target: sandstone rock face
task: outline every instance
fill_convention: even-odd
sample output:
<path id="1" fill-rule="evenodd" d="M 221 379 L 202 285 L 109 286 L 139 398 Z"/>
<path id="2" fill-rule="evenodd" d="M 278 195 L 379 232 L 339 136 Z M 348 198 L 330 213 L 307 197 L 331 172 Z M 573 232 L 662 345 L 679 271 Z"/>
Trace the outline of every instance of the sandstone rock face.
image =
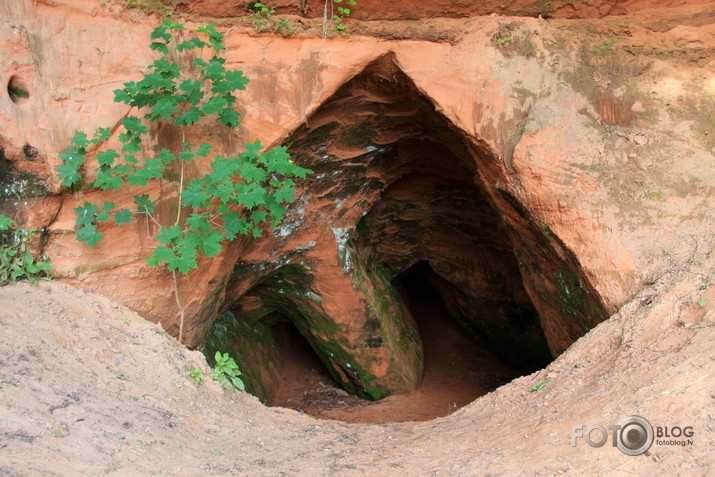
<path id="1" fill-rule="evenodd" d="M 715 74 L 711 56 L 715 30 L 711 2 L 674 2 L 671 8 L 658 7 L 614 20 L 571 22 L 531 18 L 475 17 L 459 23 L 458 41 L 444 43 L 416 40 L 389 41 L 369 36 L 284 38 L 235 27 L 226 29 L 228 66 L 242 69 L 252 81 L 241 100 L 242 126 L 236 131 L 198 125 L 188 139 L 211 142 L 221 154 L 230 154 L 257 138 L 270 145 L 285 144 L 298 164 L 312 169 L 277 232 L 260 239 L 241 239 L 178 282 L 188 319 L 183 335 L 188 346 L 202 347 L 210 334 L 213 347 L 258 345 L 248 353 L 273 363 L 253 373 L 265 385 L 281 366 L 271 350 L 281 339 L 275 328 L 281 321 L 294 324 L 338 382 L 350 391 L 374 398 L 410 391 L 420 382 L 423 358 L 420 334 L 399 292 L 401 276 L 420 274 L 433 284 L 459 322 L 505 361 L 523 369 L 537 369 L 619 308 L 632 293 L 697 250 L 713 247 L 713 115 Z M 112 297 L 178 334 L 178 314 L 168 273 L 143 263 L 154 244 L 155 225 L 140 221 L 126 228 L 104 226 L 104 242 L 91 250 L 73 239 L 74 207 L 85 201 L 130 204 L 133 192 L 63 191 L 53 172 L 72 133 L 115 124 L 128 110 L 112 101 L 112 90 L 137 77 L 154 56 L 146 45 L 155 17 L 135 21 L 136 13 L 114 2 L 100 9 L 95 2 L 10 0 L 0 5 L 0 122 L 0 168 L 6 185 L 27 179 L 33 190 L 5 192 L 3 211 L 17 210 L 17 221 L 46 230 L 42 248 L 49 255 L 58 277 Z M 552 16 L 588 17 L 628 13 L 653 2 L 551 2 Z M 159 203 L 159 222 L 167 222 L 177 213 L 176 182 L 152 183 L 143 190 Z M 166 147 L 177 141 L 176 131 L 165 127 L 150 130 L 151 147 Z M 189 10 L 209 14 L 219 3 L 187 2 Z M 488 12 L 444 8 L 450 17 Z M 511 8 L 531 8 L 539 2 L 515 2 Z M 220 315 L 221 337 L 210 331 Z"/>

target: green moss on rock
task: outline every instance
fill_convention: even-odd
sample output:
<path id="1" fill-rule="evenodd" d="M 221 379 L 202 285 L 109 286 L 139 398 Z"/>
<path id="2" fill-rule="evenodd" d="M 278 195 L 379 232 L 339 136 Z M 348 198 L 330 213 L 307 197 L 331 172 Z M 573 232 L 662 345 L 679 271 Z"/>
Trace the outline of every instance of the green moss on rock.
<path id="1" fill-rule="evenodd" d="M 212 328 L 203 352 L 211 366 L 215 365 L 214 357 L 216 352 L 229 353 L 238 365 L 247 391 L 265 402 L 271 398 L 278 381 L 278 377 L 282 367 L 282 357 L 280 353 L 281 343 L 281 336 L 276 328 L 263 321 L 240 321 L 230 312 L 226 312 L 217 318 Z"/>

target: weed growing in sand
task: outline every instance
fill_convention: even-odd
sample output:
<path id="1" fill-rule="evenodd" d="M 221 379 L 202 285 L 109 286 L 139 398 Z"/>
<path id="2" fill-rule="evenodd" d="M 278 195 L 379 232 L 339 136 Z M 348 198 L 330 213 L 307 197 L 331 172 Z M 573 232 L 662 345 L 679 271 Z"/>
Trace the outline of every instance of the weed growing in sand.
<path id="1" fill-rule="evenodd" d="M 530 387 L 529 390 L 531 392 L 535 392 L 539 391 L 548 385 L 548 381 L 546 380 L 538 384 Z"/>
<path id="2" fill-rule="evenodd" d="M 101 203 L 86 202 L 75 209 L 77 239 L 92 248 L 103 240 L 102 224 L 111 221 L 120 226 L 142 220 L 148 229 L 158 230 L 154 237 L 157 243 L 147 262 L 152 267 L 165 266 L 171 274 L 175 299 L 179 313 L 179 341 L 183 342 L 185 311 L 179 295 L 177 272 L 185 274 L 198 267 L 201 256 L 212 258 L 220 254 L 226 244 L 243 235 L 261 236 L 268 223 L 274 230 L 280 222 L 296 191 L 294 177 L 304 177 L 311 172 L 294 164 L 283 146 L 266 151 L 259 141 L 244 144 L 244 152 L 226 156 L 215 153 L 209 143 L 193 144 L 187 141 L 187 130 L 201 122 L 203 128 L 212 127 L 228 136 L 229 129 L 239 126 L 240 117 L 234 108 L 237 91 L 244 90 L 249 81 L 240 70 L 227 69 L 222 53 L 225 48 L 223 35 L 212 24 L 199 27 L 195 36 L 185 40 L 184 25 L 165 19 L 151 34 L 150 48 L 160 54 L 140 80 L 127 82 L 114 92 L 114 101 L 130 106 L 115 128 L 100 128 L 91 136 L 79 131 L 71 138 L 69 147 L 58 156 L 64 163 L 55 168 L 63 186 L 77 188 L 85 181 L 87 157 L 92 158 L 93 187 L 105 191 L 115 191 L 121 188 L 134 189 L 133 204 L 119 204 L 106 200 Z M 157 152 L 144 142 L 151 137 L 149 124 L 171 129 L 177 140 Z M 161 194 L 148 194 L 144 188 L 153 181 L 161 181 L 177 190 L 162 200 Z M 115 138 L 122 146 L 118 149 L 103 147 L 110 138 Z"/>
<path id="3" fill-rule="evenodd" d="M 702 308 L 704 308 L 706 305 L 708 301 L 708 299 L 707 297 L 703 297 L 696 303 Z"/>
<path id="4" fill-rule="evenodd" d="M 199 383 L 204 380 L 206 376 L 204 374 L 202 370 L 198 367 L 187 371 L 188 375 L 192 378 L 198 383 Z"/>
<path id="5" fill-rule="evenodd" d="M 216 363 L 213 374 L 211 376 L 213 379 L 218 381 L 225 388 L 232 388 L 238 390 L 246 390 L 243 382 L 239 377 L 241 374 L 237 365 L 232 357 L 230 357 L 228 353 L 222 353 L 218 350 L 215 355 L 215 359 Z"/>
<path id="6" fill-rule="evenodd" d="M 48 277 L 48 273 L 52 268 L 50 264 L 44 261 L 37 261 L 28 248 L 37 233 L 36 229 L 21 229 L 13 226 L 13 220 L 0 213 L 0 286 L 24 279 L 36 284 L 39 278 Z M 41 258 L 45 260 L 46 256 Z"/>

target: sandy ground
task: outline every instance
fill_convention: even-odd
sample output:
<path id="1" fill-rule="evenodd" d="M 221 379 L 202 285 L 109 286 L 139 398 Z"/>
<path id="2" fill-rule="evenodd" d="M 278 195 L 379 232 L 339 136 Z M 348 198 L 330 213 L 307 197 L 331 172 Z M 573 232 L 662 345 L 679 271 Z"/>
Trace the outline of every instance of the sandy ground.
<path id="1" fill-rule="evenodd" d="M 198 365 L 209 371 L 201 354 L 181 347 L 159 328 L 106 298 L 58 282 L 10 285 L 0 289 L 0 475 L 60 475 L 185 475 L 330 476 L 375 475 L 428 476 L 525 475 L 712 475 L 715 470 L 715 285 L 702 290 L 703 283 L 715 283 L 713 260 L 674 267 L 650 288 L 639 292 L 620 312 L 583 337 L 546 369 L 514 380 L 445 417 L 423 422 L 364 424 L 319 420 L 293 410 L 265 407 L 250 395 L 222 389 L 211 380 L 196 384 L 185 372 Z M 594 449 L 581 439 L 571 446 L 572 426 L 611 425 L 631 414 L 642 415 L 656 427 L 693 427 L 692 445 L 672 446 L 655 442 L 646 455 L 626 456 L 610 443 Z M 531 393 L 529 387 L 547 380 L 545 388 Z M 705 307 L 697 304 L 703 296 L 708 298 Z"/>

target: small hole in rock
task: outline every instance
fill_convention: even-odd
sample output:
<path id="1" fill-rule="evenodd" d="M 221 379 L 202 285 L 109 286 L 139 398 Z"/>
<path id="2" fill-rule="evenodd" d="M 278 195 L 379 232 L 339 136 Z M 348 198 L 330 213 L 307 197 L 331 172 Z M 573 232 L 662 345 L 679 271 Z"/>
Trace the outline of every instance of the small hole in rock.
<path id="1" fill-rule="evenodd" d="M 38 154 L 39 154 L 36 148 L 28 144 L 25 144 L 22 149 L 25 158 L 31 161 L 37 158 Z"/>
<path id="2" fill-rule="evenodd" d="M 20 104 L 26 101 L 30 96 L 29 90 L 22 80 L 21 80 L 16 76 L 12 76 L 9 81 L 7 86 L 7 90 L 9 95 L 12 102 L 16 104 Z"/>

